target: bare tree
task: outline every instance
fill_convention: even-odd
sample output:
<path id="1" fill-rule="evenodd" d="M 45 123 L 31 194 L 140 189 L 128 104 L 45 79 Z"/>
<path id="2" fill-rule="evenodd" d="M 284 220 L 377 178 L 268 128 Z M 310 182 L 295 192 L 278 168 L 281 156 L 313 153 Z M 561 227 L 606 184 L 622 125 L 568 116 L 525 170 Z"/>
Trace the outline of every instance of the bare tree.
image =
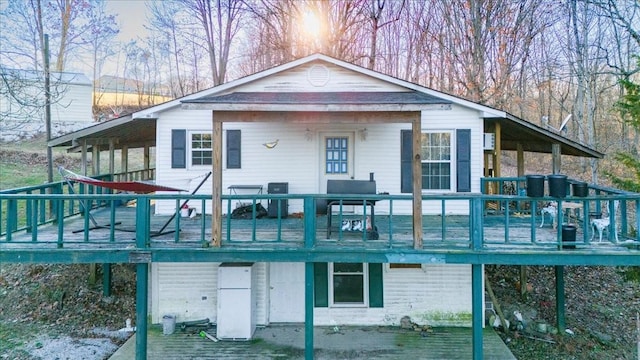
<path id="1" fill-rule="evenodd" d="M 180 0 L 183 5 L 194 17 L 204 37 L 204 46 L 207 48 L 212 77 L 213 85 L 218 85 L 226 81 L 227 69 L 231 49 L 233 40 L 238 32 L 241 18 L 244 8 L 244 2 L 240 0 Z"/>

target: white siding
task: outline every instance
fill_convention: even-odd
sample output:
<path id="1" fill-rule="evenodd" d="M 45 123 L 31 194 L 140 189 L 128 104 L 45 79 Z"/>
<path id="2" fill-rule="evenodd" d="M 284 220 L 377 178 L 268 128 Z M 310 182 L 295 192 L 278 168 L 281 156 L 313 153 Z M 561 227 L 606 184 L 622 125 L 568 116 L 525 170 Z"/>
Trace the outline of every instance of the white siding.
<path id="1" fill-rule="evenodd" d="M 398 325 L 402 316 L 410 316 L 415 323 L 439 326 L 471 326 L 471 265 L 423 265 L 421 269 L 390 269 L 388 264 L 384 264 L 383 278 L 384 300 L 384 308 L 315 308 L 314 317 L 314 325 Z M 178 322 L 207 318 L 215 322 L 217 299 L 217 263 L 153 263 L 151 275 L 151 315 L 152 323 L 160 323 L 164 314 L 175 314 Z M 270 281 L 276 282 L 280 279 L 268 279 L 268 263 L 256 263 L 257 280 L 254 289 L 257 303 L 256 310 L 256 320 L 259 325 L 269 324 L 269 303 L 268 292 Z M 300 296 L 300 289 L 291 289 L 292 300 L 304 303 L 305 299 Z M 291 271 L 300 271 L 300 264 L 290 263 Z M 304 322 L 304 316 L 299 314 L 299 318 L 290 321 Z"/>
<path id="2" fill-rule="evenodd" d="M 152 323 L 158 323 L 162 321 L 162 316 L 168 314 L 175 314 L 178 322 L 208 318 L 212 321 L 216 321 L 217 291 L 217 270 L 220 263 L 153 263 L 151 267 L 151 317 Z M 267 284 L 266 263 L 257 263 L 254 268 L 256 272 L 256 283 L 253 289 L 255 292 L 257 304 L 256 311 L 256 320 L 258 324 L 267 324 L 267 318 L 268 300 L 266 294 Z"/>
<path id="3" fill-rule="evenodd" d="M 317 134 L 326 131 L 350 131 L 356 133 L 354 146 L 355 164 L 354 179 L 369 179 L 369 173 L 374 173 L 378 192 L 400 194 L 400 129 L 410 129 L 409 124 L 372 124 L 362 125 L 340 124 L 315 124 L 259 123 L 224 123 L 223 130 L 234 129 L 241 130 L 242 158 L 241 169 L 228 169 L 224 168 L 226 156 L 226 136 L 223 135 L 223 188 L 225 192 L 229 185 L 262 185 L 265 193 L 269 182 L 289 182 L 289 193 L 303 194 L 320 192 L 321 187 L 321 145 Z M 207 166 L 188 167 L 185 169 L 171 169 L 171 129 L 178 128 L 193 131 L 211 131 L 211 113 L 207 111 L 181 111 L 177 109 L 162 114 L 157 125 L 157 138 L 156 175 L 158 183 L 192 191 L 211 168 Z M 479 192 L 483 166 L 482 145 L 483 123 L 477 112 L 454 106 L 452 110 L 424 111 L 422 117 L 423 130 L 442 130 L 471 129 L 472 142 L 471 173 L 473 192 Z M 447 202 L 446 214 L 468 214 L 469 205 L 467 200 Z M 395 201 L 394 214 L 409 214 L 412 208 L 410 201 Z M 156 213 L 169 213 L 173 211 L 176 202 L 168 201 L 159 201 L 156 206 Z M 440 201 L 425 202 L 424 214 L 440 212 Z M 291 200 L 288 207 L 291 213 L 302 211 L 302 200 Z M 388 213 L 388 202 L 381 202 L 375 209 L 380 214 Z M 211 194 L 211 179 L 200 189 L 199 194 Z M 269 150 L 261 144 L 278 140 L 278 145 Z M 360 138 L 359 131 L 367 127 L 366 139 Z M 199 201 L 189 205 L 196 207 L 199 214 L 201 210 Z M 312 136 L 308 140 L 307 128 Z M 211 212 L 209 202 L 206 211 Z M 226 213 L 226 203 L 222 210 Z"/>
<path id="4" fill-rule="evenodd" d="M 410 316 L 414 322 L 421 324 L 428 324 L 436 326 L 470 326 L 472 309 L 471 298 L 471 267 L 467 265 L 422 265 L 422 269 L 390 269 L 388 264 L 384 264 L 383 280 L 384 298 L 384 308 L 345 307 L 339 308 L 315 308 L 314 315 L 314 325 L 398 325 L 402 316 Z M 291 301 L 299 301 L 304 303 L 304 298 L 292 294 L 300 294 L 300 289 L 291 289 Z M 292 271 L 300 271 L 301 266 L 295 263 L 290 265 Z M 299 318 L 291 321 L 304 322 L 304 316 L 299 314 Z M 278 278 L 270 281 L 278 282 Z"/>
<path id="5" fill-rule="evenodd" d="M 335 65 L 322 62 L 313 62 L 279 73 L 273 75 L 233 89 L 233 91 L 246 92 L 334 92 L 363 91 L 408 91 L 406 88 L 339 67 Z M 328 78 L 327 82 L 321 85 L 314 85 L 309 80 L 309 70 L 314 66 L 324 66 L 328 72 Z"/>

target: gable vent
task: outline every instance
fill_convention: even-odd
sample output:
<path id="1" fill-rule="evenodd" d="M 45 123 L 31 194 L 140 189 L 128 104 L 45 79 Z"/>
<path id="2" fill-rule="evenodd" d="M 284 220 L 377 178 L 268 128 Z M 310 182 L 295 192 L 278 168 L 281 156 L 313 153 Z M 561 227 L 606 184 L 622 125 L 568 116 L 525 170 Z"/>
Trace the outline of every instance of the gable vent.
<path id="1" fill-rule="evenodd" d="M 313 65 L 308 71 L 308 80 L 311 85 L 318 87 L 324 86 L 328 83 L 330 75 L 329 70 L 325 66 L 321 65 Z"/>

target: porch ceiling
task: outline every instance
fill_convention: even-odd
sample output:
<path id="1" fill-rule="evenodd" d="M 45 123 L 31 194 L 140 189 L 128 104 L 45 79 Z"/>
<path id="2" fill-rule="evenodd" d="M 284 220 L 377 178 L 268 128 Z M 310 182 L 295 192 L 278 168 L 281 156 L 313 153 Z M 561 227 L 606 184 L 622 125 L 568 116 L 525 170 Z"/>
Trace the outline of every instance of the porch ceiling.
<path id="1" fill-rule="evenodd" d="M 311 115 L 315 112 L 335 111 L 345 114 L 356 112 L 378 113 L 391 112 L 398 114 L 419 111 L 428 108 L 451 108 L 451 101 L 416 91 L 406 92 L 336 92 L 322 93 L 286 92 L 282 93 L 238 92 L 215 96 L 207 96 L 192 100 L 183 101 L 183 107 L 235 112 L 262 112 L 268 113 L 280 112 L 279 122 L 289 112 L 305 112 Z M 130 148 L 156 145 L 156 117 L 138 118 L 129 115 L 117 119 L 102 123 L 50 140 L 48 145 L 52 147 L 68 147 L 70 152 L 79 151 L 85 139 L 89 147 L 98 146 L 100 150 L 108 150 L 109 140 L 113 139 L 115 149 L 119 149 L 126 145 Z M 597 158 L 601 158 L 605 155 L 589 147 L 507 113 L 505 117 L 493 118 L 485 118 L 485 133 L 497 123 L 501 124 L 501 150 L 516 151 L 519 143 L 525 152 L 552 153 L 552 144 L 559 144 L 563 155 Z M 411 122 L 411 116 L 404 118 L 401 116 L 395 120 Z M 256 116 L 250 116 L 252 122 L 256 120 Z"/>
<path id="2" fill-rule="evenodd" d="M 506 118 L 499 118 L 485 119 L 485 131 L 489 131 L 497 122 L 501 127 L 501 140 L 500 144 L 502 150 L 517 151 L 517 145 L 520 144 L 525 152 L 547 153 L 552 153 L 552 144 L 560 144 L 561 152 L 564 155 L 568 155 L 593 158 L 603 158 L 604 154 L 580 143 L 569 139 L 529 122 L 509 114 L 508 113 Z"/>
<path id="3" fill-rule="evenodd" d="M 69 147 L 68 152 L 77 152 L 81 151 L 81 145 L 86 140 L 88 148 L 97 147 L 101 150 L 105 150 L 109 148 L 109 140 L 113 139 L 115 149 L 121 149 L 124 145 L 133 148 L 146 146 L 155 146 L 156 138 L 156 119 L 152 118 L 134 119 L 129 115 L 106 122 L 97 124 L 53 139 L 48 142 L 49 147 Z"/>

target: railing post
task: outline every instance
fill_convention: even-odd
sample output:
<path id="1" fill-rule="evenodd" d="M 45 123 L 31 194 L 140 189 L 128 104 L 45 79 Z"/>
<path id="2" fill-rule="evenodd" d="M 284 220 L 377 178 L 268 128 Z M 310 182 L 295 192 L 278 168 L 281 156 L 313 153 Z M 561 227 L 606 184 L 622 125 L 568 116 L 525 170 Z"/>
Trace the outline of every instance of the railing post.
<path id="1" fill-rule="evenodd" d="M 316 234 L 315 199 L 309 195 L 304 198 L 304 240 L 305 248 L 311 248 L 315 245 Z"/>
<path id="2" fill-rule="evenodd" d="M 149 224 L 150 220 L 150 209 L 149 198 L 140 196 L 136 200 L 136 246 L 139 250 L 148 248 L 148 242 L 150 238 Z"/>
<path id="3" fill-rule="evenodd" d="M 640 216 L 638 213 L 638 209 L 640 209 L 640 199 L 636 199 L 635 201 L 635 205 L 636 213 L 635 211 L 636 221 L 636 241 L 640 241 Z"/>
<path id="4" fill-rule="evenodd" d="M 471 246 L 472 250 L 477 251 L 482 250 L 483 236 L 483 197 L 479 196 L 471 198 L 471 230 L 470 234 L 471 238 Z"/>
<path id="5" fill-rule="evenodd" d="M 7 242 L 12 240 L 12 233 L 16 231 L 18 222 L 17 219 L 17 199 L 9 199 L 7 202 L 7 215 L 6 238 Z"/>

